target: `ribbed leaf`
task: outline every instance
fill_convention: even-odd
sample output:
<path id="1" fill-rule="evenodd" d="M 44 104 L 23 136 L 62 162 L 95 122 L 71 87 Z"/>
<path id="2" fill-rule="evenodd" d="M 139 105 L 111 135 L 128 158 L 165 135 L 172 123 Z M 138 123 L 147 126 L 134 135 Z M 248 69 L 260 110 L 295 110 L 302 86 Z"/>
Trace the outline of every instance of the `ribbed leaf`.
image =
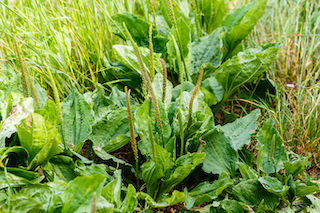
<path id="1" fill-rule="evenodd" d="M 63 131 L 63 135 L 65 142 L 67 146 L 71 144 L 77 145 L 77 144 L 85 141 L 92 130 L 92 128 L 90 124 L 94 122 L 94 114 L 89 104 L 85 100 L 83 96 L 75 89 L 74 89 L 68 97 L 61 103 L 63 121 L 62 123 Z"/>

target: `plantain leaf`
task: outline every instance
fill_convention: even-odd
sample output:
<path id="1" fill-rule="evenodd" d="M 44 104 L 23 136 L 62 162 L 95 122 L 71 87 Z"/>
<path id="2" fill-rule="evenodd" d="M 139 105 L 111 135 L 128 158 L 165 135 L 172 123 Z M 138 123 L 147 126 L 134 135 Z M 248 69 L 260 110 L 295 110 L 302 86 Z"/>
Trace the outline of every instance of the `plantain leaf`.
<path id="1" fill-rule="evenodd" d="M 117 136 L 121 135 L 125 135 L 128 134 L 129 130 L 129 125 L 127 115 L 127 110 L 124 108 L 120 108 L 112 111 L 104 117 L 97 123 L 92 126 L 92 132 L 88 137 L 88 139 L 92 141 L 95 147 L 96 146 L 101 147 L 103 148 L 107 146 L 110 148 L 109 142 L 113 140 L 117 140 Z"/>
<path id="2" fill-rule="evenodd" d="M 224 96 L 223 100 L 227 100 L 239 87 L 246 83 L 250 83 L 251 82 L 261 75 L 266 71 L 273 61 L 279 49 L 279 46 L 273 46 L 261 51 L 257 53 L 250 53 L 246 54 L 244 53 L 240 53 L 235 57 L 226 61 L 216 70 L 214 74 L 217 81 L 223 88 L 224 92 Z"/>
<path id="3" fill-rule="evenodd" d="M 3 110 L 2 109 L 2 114 L 3 118 L 6 118 L 1 126 L 0 131 L 0 148 L 2 148 L 6 146 L 5 142 L 6 138 L 10 138 L 17 130 L 15 126 L 16 125 L 20 124 L 21 120 L 25 119 L 30 113 L 34 112 L 33 99 L 31 98 L 23 98 L 20 94 L 12 93 L 11 93 L 5 101 L 5 106 Z"/>
<path id="4" fill-rule="evenodd" d="M 306 169 L 306 163 L 308 162 L 308 158 L 306 158 L 302 160 L 298 160 L 292 161 L 284 162 L 284 166 L 286 171 L 288 174 L 289 175 L 291 174 L 293 177 L 298 174 L 302 172 Z"/>
<path id="5" fill-rule="evenodd" d="M 209 34 L 218 27 L 221 23 L 226 14 L 226 6 L 224 2 L 224 0 L 198 0 L 199 4 L 199 7 L 202 12 L 205 25 L 206 29 Z"/>
<path id="6" fill-rule="evenodd" d="M 264 123 L 262 127 L 259 131 L 257 135 L 258 144 L 257 145 L 257 149 L 260 149 L 262 145 L 264 145 L 263 149 L 261 153 L 261 171 L 262 171 L 267 174 L 273 173 L 277 172 L 284 167 L 284 162 L 288 162 L 287 155 L 285 149 L 283 145 L 283 142 L 274 126 L 274 122 L 271 118 Z"/>
<path id="7" fill-rule="evenodd" d="M 191 67 L 188 71 L 189 74 L 192 78 L 194 83 L 196 83 L 200 67 L 205 63 L 208 63 L 207 67 L 208 66 L 209 66 L 213 68 L 217 68 L 221 63 L 222 62 L 223 54 L 222 50 L 223 44 L 222 38 L 225 33 L 224 28 L 218 28 L 212 33 L 211 34 L 201 38 L 197 39 L 196 40 L 192 42 Z"/>
<path id="8" fill-rule="evenodd" d="M 113 45 L 112 50 L 112 55 L 114 59 L 120 62 L 125 66 L 134 71 L 141 74 L 139 69 L 137 57 L 133 48 L 133 47 L 129 46 L 119 45 Z M 139 48 L 140 52 L 146 69 L 149 70 L 150 64 L 150 52 L 148 48 L 140 47 Z M 162 66 L 159 60 L 159 59 L 161 55 L 162 54 L 154 53 L 154 65 L 156 72 L 162 72 Z"/>
<path id="9" fill-rule="evenodd" d="M 87 137 L 92 131 L 91 123 L 95 122 L 94 121 L 94 114 L 89 104 L 85 100 L 83 96 L 74 88 L 70 95 L 63 101 L 61 105 L 62 115 L 62 129 L 64 140 L 66 144 L 64 145 L 69 146 L 72 142 L 72 144 L 76 145 L 85 141 Z"/>
<path id="10" fill-rule="evenodd" d="M 250 179 L 254 180 L 258 179 L 258 175 L 256 171 L 246 164 L 239 162 L 237 164 L 239 168 L 241 175 L 244 180 L 250 180 Z"/>
<path id="11" fill-rule="evenodd" d="M 219 175 L 219 179 L 210 184 L 210 183 L 206 181 L 199 184 L 189 192 L 188 193 L 189 197 L 186 201 L 187 208 L 190 209 L 193 207 L 198 205 L 204 202 L 209 202 L 214 199 L 215 199 L 227 188 L 233 184 L 233 181 L 232 181 L 227 173 L 224 172 Z"/>
<path id="12" fill-rule="evenodd" d="M 45 120 L 52 124 L 54 126 L 58 126 L 58 125 L 60 122 L 58 115 L 58 112 L 57 107 L 53 101 L 49 99 L 47 99 L 42 109 L 35 110 L 35 112 L 41 115 L 45 118 Z"/>
<path id="13" fill-rule="evenodd" d="M 87 206 L 91 207 L 91 199 L 93 198 L 94 194 L 100 195 L 100 193 L 102 189 L 105 182 L 105 176 L 100 174 L 96 174 L 90 176 L 78 177 L 68 183 L 68 185 L 65 191 L 62 196 L 62 197 L 64 204 L 62 210 L 62 212 L 69 213 L 78 211 L 80 212 L 84 212 L 80 210 L 85 208 L 86 210 Z"/>
<path id="14" fill-rule="evenodd" d="M 283 186 L 281 182 L 276 178 L 274 177 L 267 176 L 263 177 L 260 177 L 258 180 L 261 184 L 267 191 L 276 195 L 279 197 L 285 197 L 286 193 L 288 192 L 289 188 L 288 186 Z"/>
<path id="15" fill-rule="evenodd" d="M 42 204 L 36 200 L 25 195 L 21 194 L 13 194 L 8 199 L 6 204 L 2 206 L 0 210 L 3 212 L 9 212 L 22 213 L 29 212 L 40 213 L 44 211 Z"/>
<path id="16" fill-rule="evenodd" d="M 40 115 L 36 113 L 31 113 L 26 119 L 22 120 L 21 124 L 16 126 L 21 146 L 27 150 L 29 154 L 28 163 L 29 161 L 28 169 L 33 169 L 37 166 L 49 160 L 54 156 L 62 152 L 61 148 L 59 146 L 61 139 L 57 129 L 48 122 Z"/>
<path id="17" fill-rule="evenodd" d="M 202 170 L 208 173 L 219 174 L 225 172 L 234 178 L 237 167 L 238 155 L 236 151 L 232 148 L 231 143 L 232 140 L 223 133 L 215 129 L 210 131 L 202 137 L 202 140 L 206 142 L 206 145 L 203 151 L 207 154 L 204 160 L 203 159 L 203 163 Z"/>
<path id="18" fill-rule="evenodd" d="M 221 24 L 221 26 L 225 26 L 227 28 L 228 32 L 226 36 L 226 42 L 228 46 L 229 52 L 231 53 L 234 48 L 249 34 L 256 24 L 259 19 L 263 14 L 266 6 L 267 0 L 257 0 L 249 4 L 239 8 L 225 17 L 225 18 Z"/>
<path id="19" fill-rule="evenodd" d="M 260 110 L 258 109 L 253 111 L 249 114 L 241 118 L 237 119 L 232 123 L 229 123 L 221 127 L 217 127 L 225 133 L 225 135 L 231 138 L 231 145 L 233 149 L 237 151 L 241 149 L 244 145 L 248 145 L 251 139 L 249 134 L 252 134 L 257 130 L 257 125 L 256 121 L 261 114 Z"/>
<path id="20" fill-rule="evenodd" d="M 248 205 L 256 206 L 257 208 L 262 201 L 261 211 L 262 210 L 274 211 L 277 206 L 279 205 L 280 201 L 280 199 L 276 196 L 264 189 L 261 185 L 258 180 L 248 180 L 246 181 L 240 182 L 239 184 L 233 187 L 232 192 L 236 199 Z"/>

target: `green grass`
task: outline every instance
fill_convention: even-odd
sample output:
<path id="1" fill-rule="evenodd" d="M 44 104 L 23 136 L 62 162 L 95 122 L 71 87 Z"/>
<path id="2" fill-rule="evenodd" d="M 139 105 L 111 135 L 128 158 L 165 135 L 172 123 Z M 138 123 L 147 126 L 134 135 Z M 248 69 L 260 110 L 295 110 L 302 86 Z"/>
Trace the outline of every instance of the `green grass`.
<path id="1" fill-rule="evenodd" d="M 19 62 L 15 60 L 17 53 L 14 46 L 12 35 L 16 38 L 18 47 L 21 51 L 22 58 L 32 79 L 38 79 L 42 86 L 47 89 L 49 94 L 53 96 L 53 82 L 56 86 L 61 99 L 67 96 L 74 85 L 81 92 L 94 89 L 97 83 L 102 83 L 107 91 L 115 79 L 109 74 L 109 65 L 112 61 L 112 45 L 122 41 L 111 32 L 110 14 L 121 12 L 130 12 L 144 16 L 148 14 L 146 3 L 139 1 L 122 0 L 118 1 L 93 0 L 65 1 L 44 1 L 22 0 L 8 6 L 0 3 L 0 52 L 2 60 L 11 63 L 17 71 L 21 70 Z M 274 100 L 275 106 L 265 105 L 268 114 L 275 119 L 276 125 L 287 146 L 300 153 L 312 152 L 316 160 L 320 154 L 319 144 L 320 140 L 320 53 L 320 4 L 313 0 L 308 1 L 296 0 L 274 0 L 269 2 L 265 13 L 247 40 L 249 47 L 269 42 L 283 42 L 283 48 L 269 74 L 270 78 L 277 83 L 278 93 Z M 228 2 L 229 10 L 233 9 L 252 1 L 250 0 L 234 0 Z M 52 72 L 54 81 L 50 80 L 47 65 Z M 261 106 L 265 103 L 257 103 Z"/>
<path id="2" fill-rule="evenodd" d="M 320 155 L 320 71 L 320 4 L 315 1 L 308 1 L 294 0 L 290 1 L 282 0 L 269 1 L 265 13 L 260 20 L 248 39 L 249 45 L 261 44 L 271 42 L 278 42 L 283 43 L 283 48 L 279 53 L 276 62 L 269 73 L 270 78 L 277 84 L 278 93 L 274 102 L 276 102 L 275 106 L 268 106 L 271 111 L 268 111 L 270 116 L 274 118 L 277 127 L 287 146 L 299 153 L 306 155 L 309 151 L 318 162 Z M 239 0 L 230 5 L 230 7 L 242 5 L 250 1 Z"/>

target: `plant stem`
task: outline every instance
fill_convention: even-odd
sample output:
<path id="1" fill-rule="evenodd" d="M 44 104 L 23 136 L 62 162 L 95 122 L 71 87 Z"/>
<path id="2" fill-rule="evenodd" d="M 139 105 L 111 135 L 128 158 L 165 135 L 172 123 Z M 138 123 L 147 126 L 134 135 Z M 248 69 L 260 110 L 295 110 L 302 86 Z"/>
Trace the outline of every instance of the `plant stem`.
<path id="1" fill-rule="evenodd" d="M 13 33 L 11 33 L 12 37 L 12 39 L 15 49 L 18 59 L 20 66 L 21 75 L 23 88 L 23 92 L 25 97 L 29 97 L 30 96 L 28 87 L 26 69 L 25 69 L 23 61 L 21 55 L 20 48 L 17 43 L 15 37 Z"/>
<path id="2" fill-rule="evenodd" d="M 163 127 L 161 119 L 160 110 L 155 93 L 154 92 L 152 85 L 151 80 L 143 62 L 142 57 L 137 45 L 134 41 L 132 37 L 125 24 L 124 22 L 123 25 L 128 36 L 135 51 L 135 53 L 137 57 L 139 68 L 144 83 L 147 89 L 147 90 L 151 96 L 151 101 L 155 114 L 158 127 L 161 134 L 163 134 Z"/>
<path id="3" fill-rule="evenodd" d="M 134 129 L 133 118 L 131 108 L 130 100 L 129 96 L 130 94 L 130 90 L 128 91 L 127 85 L 125 88 L 126 98 L 127 109 L 129 125 L 130 139 L 131 147 L 133 151 L 135 159 L 136 168 L 137 180 L 137 188 L 140 188 L 139 179 L 139 173 L 138 156 L 138 152 L 137 143 L 135 138 Z"/>
<path id="4" fill-rule="evenodd" d="M 150 23 L 149 26 L 149 44 L 150 60 L 150 67 L 149 65 L 150 73 L 150 77 L 152 81 L 153 79 L 155 74 L 154 61 L 154 53 L 152 39 L 152 23 Z"/>

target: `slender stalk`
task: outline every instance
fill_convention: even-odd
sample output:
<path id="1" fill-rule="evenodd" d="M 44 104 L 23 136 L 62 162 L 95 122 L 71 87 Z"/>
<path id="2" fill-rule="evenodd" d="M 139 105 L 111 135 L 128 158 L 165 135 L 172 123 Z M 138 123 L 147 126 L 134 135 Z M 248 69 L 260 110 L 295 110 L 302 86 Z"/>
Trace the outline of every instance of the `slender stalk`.
<path id="1" fill-rule="evenodd" d="M 193 7 L 195 16 L 195 20 L 197 31 L 197 38 L 200 38 L 202 34 L 201 23 L 201 19 L 198 8 L 196 4 L 196 1 L 195 0 L 191 0 L 191 6 Z"/>
<path id="2" fill-rule="evenodd" d="M 20 66 L 21 75 L 23 88 L 24 95 L 25 97 L 29 97 L 30 96 L 28 87 L 26 69 L 25 69 L 23 61 L 21 55 L 20 48 L 17 43 L 17 42 L 13 33 L 12 34 L 12 39 L 14 46 L 18 59 Z"/>
<path id="3" fill-rule="evenodd" d="M 94 192 L 94 196 L 93 196 L 91 204 L 92 208 L 91 212 L 94 213 L 98 212 L 97 211 L 96 205 L 97 201 L 97 197 L 96 192 Z"/>
<path id="4" fill-rule="evenodd" d="M 149 116 L 148 115 L 148 120 L 149 136 L 151 145 L 152 155 L 153 161 L 157 164 L 156 156 L 155 145 L 154 145 L 155 143 L 153 135 L 152 126 L 151 120 Z"/>
<path id="5" fill-rule="evenodd" d="M 41 109 L 40 108 L 38 97 L 36 93 L 34 85 L 32 79 L 31 79 L 28 67 L 27 68 L 26 64 L 24 59 L 24 64 L 26 68 L 26 71 L 28 72 L 26 72 L 29 82 L 32 95 L 34 100 L 36 104 L 37 109 Z"/>
<path id="6" fill-rule="evenodd" d="M 157 28 L 156 18 L 155 14 L 156 8 L 155 4 L 153 0 L 150 0 L 149 3 L 149 10 L 153 17 L 153 22 L 155 26 L 156 30 Z"/>
<path id="7" fill-rule="evenodd" d="M 152 39 L 152 23 L 150 23 L 149 26 L 149 44 L 150 60 L 150 67 L 149 65 L 150 73 L 150 77 L 152 81 L 153 79 L 155 74 L 154 61 L 154 53 Z"/>
<path id="8" fill-rule="evenodd" d="M 187 133 L 189 126 L 190 128 L 192 117 L 192 113 L 193 103 L 197 93 L 201 85 L 203 74 L 203 64 L 200 69 L 197 82 L 190 99 L 189 105 L 188 122 L 186 127 L 186 131 Z"/>
<path id="9" fill-rule="evenodd" d="M 166 92 L 167 76 L 167 70 L 165 61 L 161 58 L 158 60 L 160 60 L 162 67 L 163 84 L 162 91 L 163 92 L 162 96 L 162 100 L 163 104 L 165 102 Z"/>
<path id="10" fill-rule="evenodd" d="M 140 188 L 139 179 L 139 172 L 138 157 L 138 152 L 137 143 L 135 138 L 134 129 L 133 118 L 131 108 L 130 99 L 129 97 L 130 93 L 130 89 L 129 92 L 127 87 L 125 87 L 126 99 L 127 109 L 129 125 L 130 139 L 131 147 L 133 151 L 135 159 L 137 180 L 137 187 Z"/>
<path id="11" fill-rule="evenodd" d="M 151 101 L 155 114 L 158 127 L 161 134 L 163 134 L 163 127 L 161 119 L 160 110 L 155 93 L 154 92 L 150 78 L 143 62 L 142 57 L 137 45 L 134 41 L 125 24 L 124 22 L 123 25 L 128 36 L 135 51 L 136 56 L 137 56 L 139 68 L 144 83 L 147 89 L 147 90 L 151 96 Z"/>

